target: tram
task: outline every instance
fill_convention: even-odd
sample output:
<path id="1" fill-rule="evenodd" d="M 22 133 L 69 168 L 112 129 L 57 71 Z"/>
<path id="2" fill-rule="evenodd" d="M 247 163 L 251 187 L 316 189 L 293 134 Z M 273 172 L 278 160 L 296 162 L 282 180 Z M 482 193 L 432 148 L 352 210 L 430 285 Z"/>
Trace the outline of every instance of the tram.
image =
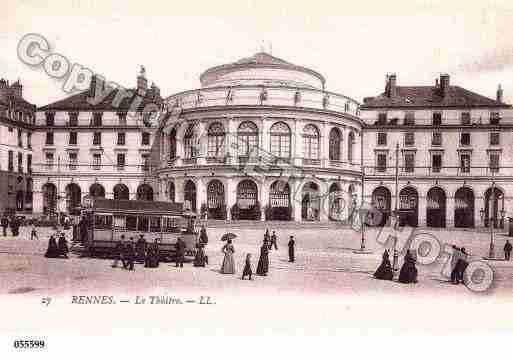
<path id="1" fill-rule="evenodd" d="M 142 234 L 148 244 L 157 240 L 162 259 L 172 259 L 175 255 L 178 236 L 186 243 L 186 255 L 194 255 L 199 234 L 195 231 L 195 213 L 184 211 L 182 203 L 176 203 L 152 201 L 124 200 L 118 200 L 99 198 L 92 198 L 81 207 L 81 219 L 78 225 L 77 232 L 83 244 L 87 254 L 91 256 L 104 255 L 111 255 L 117 244 L 124 239 L 120 238 L 123 234 L 125 242 L 133 240 L 134 244 Z"/>

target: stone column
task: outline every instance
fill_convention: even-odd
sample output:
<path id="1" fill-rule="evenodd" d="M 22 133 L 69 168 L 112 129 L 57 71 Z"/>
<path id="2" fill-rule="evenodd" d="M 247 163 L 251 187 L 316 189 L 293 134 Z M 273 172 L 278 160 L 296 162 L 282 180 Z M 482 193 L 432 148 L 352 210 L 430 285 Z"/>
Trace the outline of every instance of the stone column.
<path id="1" fill-rule="evenodd" d="M 186 124 L 180 124 L 182 125 L 177 125 L 176 130 L 176 156 L 177 158 L 175 162 L 175 166 L 182 166 L 183 164 L 184 152 L 185 154 L 184 147 L 183 139 L 185 128 L 186 130 Z"/>
<path id="2" fill-rule="evenodd" d="M 235 122 L 232 117 L 227 117 L 225 127 L 226 132 L 224 144 L 224 153 L 226 157 L 227 155 L 227 160 L 226 164 L 234 164 L 236 163 L 235 159 L 238 153 L 236 148 L 237 142 Z"/>
<path id="3" fill-rule="evenodd" d="M 206 186 L 206 182 L 204 178 L 200 178 L 195 182 L 196 186 L 196 213 L 200 214 L 201 212 L 201 206 L 204 202 L 206 204 L 207 199 Z"/>
<path id="4" fill-rule="evenodd" d="M 294 181 L 289 181 L 289 183 L 291 191 L 291 203 L 294 220 L 296 222 L 301 222 L 302 220 L 302 215 L 301 217 L 302 211 L 302 193 L 301 189 L 302 181 L 300 180 L 292 180 Z"/>
<path id="5" fill-rule="evenodd" d="M 231 221 L 231 209 L 236 202 L 236 179 L 234 178 L 228 177 L 226 181 L 226 193 L 227 215 L 227 219 Z"/>
<path id="6" fill-rule="evenodd" d="M 485 209 L 484 197 L 482 196 L 480 197 L 476 196 L 474 202 L 474 223 L 475 227 L 484 227 L 485 225 L 485 220 L 486 212 L 485 214 L 481 220 L 481 215 L 480 213 L 481 209 Z"/>
<path id="7" fill-rule="evenodd" d="M 423 227 L 427 225 L 426 217 L 427 207 L 427 200 L 425 196 L 420 196 L 419 194 L 418 201 L 418 226 L 423 226 Z"/>
<path id="8" fill-rule="evenodd" d="M 330 128 L 326 122 L 324 122 L 321 129 L 320 147 L 319 149 L 320 151 L 319 158 L 321 161 L 321 166 L 324 167 L 328 167 L 329 163 L 329 132 Z"/>
<path id="9" fill-rule="evenodd" d="M 33 191 L 33 213 L 36 214 L 41 214 L 43 211 L 43 195 L 42 191 L 38 190 L 39 191 Z"/>
<path id="10" fill-rule="evenodd" d="M 175 202 L 180 203 L 184 203 L 184 182 L 185 182 L 183 177 L 179 178 L 176 178 L 174 182 L 175 186 Z"/>
<path id="11" fill-rule="evenodd" d="M 446 197 L 446 227 L 454 227 L 454 223 L 455 203 L 455 198 L 452 196 L 448 196 L 450 197 Z"/>
<path id="12" fill-rule="evenodd" d="M 271 125 L 270 121 L 267 118 L 263 117 L 261 119 L 261 124 L 262 124 L 261 128 L 260 139 L 259 144 L 260 142 L 260 149 L 261 149 L 267 152 L 270 152 L 270 145 L 269 130 Z"/>
<path id="13" fill-rule="evenodd" d="M 201 165 L 207 164 L 206 163 L 207 150 L 208 142 L 207 129 L 207 125 L 204 121 L 200 121 L 198 124 L 197 133 L 198 138 L 197 139 L 198 147 L 199 145 L 198 154 L 199 158 L 197 159 L 197 163 Z"/>
<path id="14" fill-rule="evenodd" d="M 259 200 L 261 207 L 261 220 L 265 222 L 265 209 L 266 207 L 269 203 L 268 198 L 269 200 L 269 186 L 268 181 L 266 181 L 263 177 L 262 180 L 258 183 L 260 184 L 259 193 Z"/>

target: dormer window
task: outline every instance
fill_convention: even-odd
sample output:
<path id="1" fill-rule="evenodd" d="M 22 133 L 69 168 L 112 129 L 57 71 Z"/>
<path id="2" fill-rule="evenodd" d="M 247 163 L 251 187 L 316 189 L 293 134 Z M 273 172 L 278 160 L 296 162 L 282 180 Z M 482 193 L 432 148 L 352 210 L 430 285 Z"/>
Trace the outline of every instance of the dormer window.
<path id="1" fill-rule="evenodd" d="M 500 121 L 500 114 L 497 112 L 491 112 L 490 115 L 490 124 L 493 125 L 499 125 Z"/>
<path id="2" fill-rule="evenodd" d="M 410 126 L 415 124 L 415 113 L 413 112 L 407 112 L 405 113 L 404 124 L 406 126 Z"/>
<path id="3" fill-rule="evenodd" d="M 55 113 L 53 112 L 47 112 L 45 113 L 46 121 L 46 126 L 54 126 L 55 122 Z"/>
<path id="4" fill-rule="evenodd" d="M 385 112 L 381 113 L 379 113 L 378 116 L 377 125 L 386 125 L 387 119 L 387 113 Z"/>
<path id="5" fill-rule="evenodd" d="M 69 118 L 69 122 L 68 125 L 71 126 L 78 126 L 78 112 L 69 112 L 68 114 Z"/>
<path id="6" fill-rule="evenodd" d="M 440 126 L 442 123 L 442 114 L 440 112 L 436 112 L 434 113 L 433 114 L 432 121 L 432 125 L 435 126 Z"/>
<path id="7" fill-rule="evenodd" d="M 471 121 L 470 112 L 462 112 L 461 115 L 461 124 L 464 125 L 470 125 L 471 123 Z"/>

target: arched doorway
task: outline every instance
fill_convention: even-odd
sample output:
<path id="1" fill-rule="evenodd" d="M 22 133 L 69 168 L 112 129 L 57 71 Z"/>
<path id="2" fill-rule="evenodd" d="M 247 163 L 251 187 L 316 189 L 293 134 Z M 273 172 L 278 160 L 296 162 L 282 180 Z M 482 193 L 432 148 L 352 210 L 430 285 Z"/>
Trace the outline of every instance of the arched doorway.
<path id="1" fill-rule="evenodd" d="M 130 195 L 129 188 L 125 185 L 121 183 L 119 183 L 114 186 L 113 191 L 113 196 L 114 200 L 129 200 Z"/>
<path id="2" fill-rule="evenodd" d="M 151 186 L 145 183 L 140 185 L 139 185 L 136 192 L 137 200 L 148 201 L 153 201 L 154 199 L 154 194 L 153 190 Z"/>
<path id="3" fill-rule="evenodd" d="M 268 214 L 266 214 L 266 219 L 271 220 L 280 220 L 287 221 L 291 220 L 292 216 L 292 211 L 290 199 L 290 187 L 288 183 L 284 181 L 278 180 L 272 183 L 270 187 L 269 194 L 269 205 Z"/>
<path id="4" fill-rule="evenodd" d="M 428 191 L 427 196 L 426 221 L 427 227 L 432 227 L 441 228 L 446 226 L 446 195 L 443 189 L 439 187 L 433 187 Z"/>
<path id="5" fill-rule="evenodd" d="M 475 197 L 473 192 L 470 188 L 466 187 L 461 187 L 456 191 L 455 196 L 455 204 L 454 223 L 455 227 L 465 228 L 474 227 L 474 207 Z"/>
<path id="6" fill-rule="evenodd" d="M 93 198 L 105 198 L 105 191 L 104 187 L 100 184 L 99 183 L 95 183 L 89 187 L 89 195 Z"/>
<path id="7" fill-rule="evenodd" d="M 414 227 L 418 226 L 418 193 L 416 189 L 412 187 L 405 187 L 400 191 L 399 196 L 399 225 L 402 226 L 408 225 L 409 226 Z"/>
<path id="8" fill-rule="evenodd" d="M 255 182 L 251 180 L 242 180 L 237 186 L 237 195 L 236 212 L 235 219 L 257 220 L 261 219 L 260 218 L 261 214 L 258 202 L 258 188 Z"/>
<path id="9" fill-rule="evenodd" d="M 168 193 L 169 200 L 174 203 L 175 201 L 175 184 L 173 182 L 169 182 Z"/>
<path id="10" fill-rule="evenodd" d="M 188 209 L 194 212 L 196 212 L 196 187 L 193 181 L 191 180 L 187 180 L 184 186 L 184 209 Z"/>
<path id="11" fill-rule="evenodd" d="M 55 213 L 56 209 L 57 201 L 57 191 L 56 186 L 52 183 L 47 183 L 42 187 L 43 197 L 43 213 L 47 214 L 51 213 Z"/>
<path id="12" fill-rule="evenodd" d="M 338 183 L 332 183 L 329 189 L 329 219 L 335 221 L 340 221 L 344 219 L 343 217 L 344 201 L 341 189 Z"/>
<path id="13" fill-rule="evenodd" d="M 318 221 L 320 216 L 320 204 L 319 187 L 316 183 L 308 182 L 303 186 L 302 195 L 302 219 L 310 221 Z"/>
<path id="14" fill-rule="evenodd" d="M 386 225 L 391 214 L 391 193 L 389 189 L 385 187 L 381 186 L 376 188 L 375 188 L 372 194 L 372 206 L 381 213 L 381 219 L 378 224 L 372 221 L 372 223 L 377 226 L 384 226 Z M 378 219 L 375 220 L 377 223 Z"/>
<path id="15" fill-rule="evenodd" d="M 79 185 L 75 183 L 71 183 L 66 186 L 65 190 L 66 194 L 66 209 L 69 214 L 73 214 L 80 213 L 81 199 L 81 189 Z"/>
<path id="16" fill-rule="evenodd" d="M 489 188 L 485 193 L 485 225 L 487 228 L 490 224 L 491 219 L 495 228 L 504 228 L 504 194 L 502 190 L 498 188 L 494 187 L 494 191 L 492 193 L 492 188 Z"/>
<path id="17" fill-rule="evenodd" d="M 207 187 L 207 202 L 208 218 L 217 219 L 226 219 L 226 212 L 225 199 L 224 186 L 222 182 L 215 179 L 210 181 Z"/>

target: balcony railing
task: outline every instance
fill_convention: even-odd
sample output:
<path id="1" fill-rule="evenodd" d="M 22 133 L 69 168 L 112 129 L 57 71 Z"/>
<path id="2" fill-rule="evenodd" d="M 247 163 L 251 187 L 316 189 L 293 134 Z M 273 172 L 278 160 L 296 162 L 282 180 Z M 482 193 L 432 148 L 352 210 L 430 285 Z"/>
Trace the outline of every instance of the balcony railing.
<path id="1" fill-rule="evenodd" d="M 444 177 L 461 177 L 465 178 L 472 177 L 483 177 L 502 176 L 513 176 L 513 167 L 501 167 L 497 168 L 483 167 L 454 167 L 449 166 L 435 167 L 405 167 L 401 166 L 397 168 L 399 177 L 435 177 L 439 178 Z M 364 171 L 365 176 L 390 177 L 395 176 L 396 171 L 396 167 L 370 166 L 365 166 Z"/>

